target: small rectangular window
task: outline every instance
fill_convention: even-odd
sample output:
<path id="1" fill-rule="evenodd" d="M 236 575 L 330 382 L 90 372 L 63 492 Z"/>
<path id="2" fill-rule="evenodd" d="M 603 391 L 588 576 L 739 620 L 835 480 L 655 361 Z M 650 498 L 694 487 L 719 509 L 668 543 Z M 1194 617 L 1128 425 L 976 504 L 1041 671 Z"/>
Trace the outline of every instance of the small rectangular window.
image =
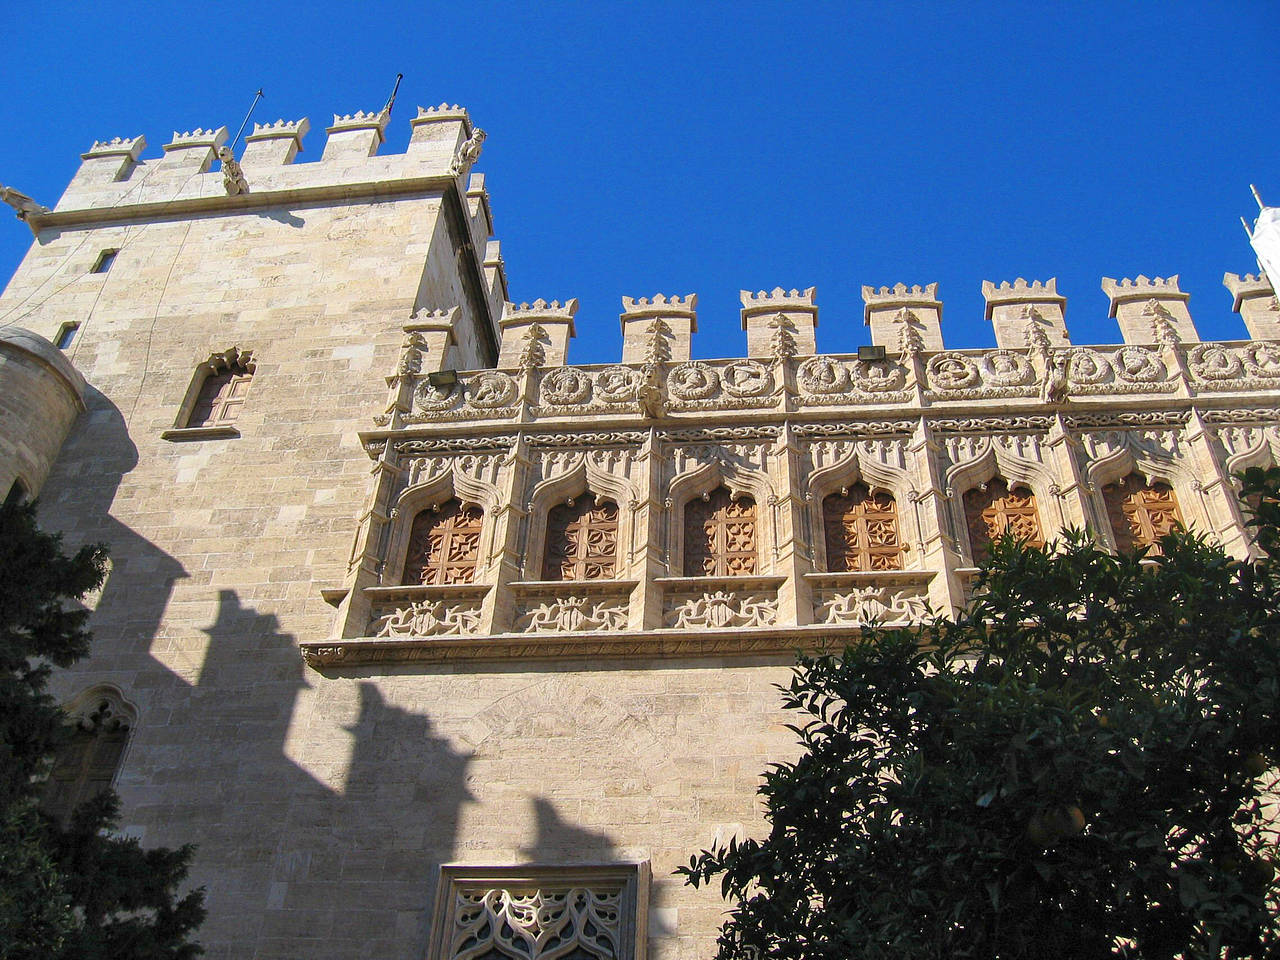
<path id="1" fill-rule="evenodd" d="M 62 325 L 59 331 L 56 341 L 56 346 L 62 350 L 66 350 L 72 343 L 79 328 L 80 324 L 76 322 L 69 322 Z"/>
<path id="2" fill-rule="evenodd" d="M 91 273 L 98 274 L 105 273 L 109 271 L 118 253 L 118 249 L 106 249 L 100 253 L 92 268 Z"/>

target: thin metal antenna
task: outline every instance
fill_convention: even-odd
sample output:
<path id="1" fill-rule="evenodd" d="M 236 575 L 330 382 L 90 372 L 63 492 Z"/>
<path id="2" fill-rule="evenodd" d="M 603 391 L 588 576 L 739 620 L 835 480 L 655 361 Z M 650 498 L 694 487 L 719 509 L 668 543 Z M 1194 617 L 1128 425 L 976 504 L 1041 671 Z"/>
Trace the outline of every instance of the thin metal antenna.
<path id="1" fill-rule="evenodd" d="M 233 150 L 258 103 L 264 95 L 261 87 L 256 93 L 253 101 L 237 133 L 230 146 Z"/>
<path id="2" fill-rule="evenodd" d="M 1259 207 L 1260 211 L 1265 209 L 1265 205 L 1256 186 L 1250 183 L 1250 189 Z"/>
<path id="3" fill-rule="evenodd" d="M 1241 215 L 1240 220 L 1242 225 L 1248 237 L 1252 240 L 1252 231 L 1250 227 L 1246 218 Z"/>
<path id="4" fill-rule="evenodd" d="M 389 117 L 393 108 L 400 83 L 403 77 L 403 73 L 398 73 L 396 77 L 392 92 L 387 102 L 382 111 Z"/>

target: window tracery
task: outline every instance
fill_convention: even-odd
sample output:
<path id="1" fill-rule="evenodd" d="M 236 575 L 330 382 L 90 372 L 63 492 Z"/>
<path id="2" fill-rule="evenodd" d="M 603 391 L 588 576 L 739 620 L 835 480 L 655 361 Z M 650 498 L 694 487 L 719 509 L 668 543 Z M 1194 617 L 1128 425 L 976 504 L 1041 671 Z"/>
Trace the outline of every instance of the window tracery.
<path id="1" fill-rule="evenodd" d="M 1117 482 L 1103 486 L 1103 496 L 1107 509 L 1108 518 L 1117 548 L 1125 552 L 1146 546 L 1155 554 L 1161 553 L 1159 539 L 1182 525 L 1183 521 L 1174 491 L 1169 484 L 1162 482 L 1150 482 L 1135 472 Z"/>
<path id="2" fill-rule="evenodd" d="M 965 514 L 974 564 L 987 559 L 991 542 L 1002 535 L 1009 534 L 1031 546 L 1044 546 L 1035 496 L 1028 488 L 1020 487 L 1011 490 L 1007 482 L 1000 477 L 966 491 L 964 498 Z"/>
<path id="3" fill-rule="evenodd" d="M 901 570 L 903 547 L 899 534 L 896 502 L 890 494 L 879 490 L 873 494 L 865 483 L 858 483 L 851 487 L 823 498 L 823 513 L 828 572 Z"/>
<path id="4" fill-rule="evenodd" d="M 548 512 L 546 548 L 542 576 L 543 580 L 607 580 L 616 577 L 616 563 L 619 515 L 617 504 L 599 499 L 589 493 L 555 506 Z"/>
<path id="5" fill-rule="evenodd" d="M 483 512 L 478 506 L 463 503 L 455 497 L 442 504 L 420 511 L 413 521 L 402 580 L 403 584 L 451 584 L 473 582 L 477 568 Z"/>
<path id="6" fill-rule="evenodd" d="M 757 573 L 756 506 L 754 499 L 743 494 L 734 499 L 729 490 L 722 486 L 714 491 L 692 500 L 686 506 L 684 516 L 684 576 L 749 576 Z"/>

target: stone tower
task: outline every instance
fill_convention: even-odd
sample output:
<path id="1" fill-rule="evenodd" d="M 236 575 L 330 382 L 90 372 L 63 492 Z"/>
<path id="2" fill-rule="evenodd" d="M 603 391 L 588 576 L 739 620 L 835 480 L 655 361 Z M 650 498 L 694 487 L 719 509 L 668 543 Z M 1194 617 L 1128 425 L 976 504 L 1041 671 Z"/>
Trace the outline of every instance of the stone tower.
<path id="1" fill-rule="evenodd" d="M 419 109 L 406 153 L 381 155 L 386 113 L 335 116 L 319 160 L 297 163 L 308 121 L 257 125 L 238 160 L 215 165 L 225 128 L 178 133 L 151 159 L 141 137 L 96 143 L 56 207 L 20 209 L 36 240 L 0 304 L 0 483 L 41 497 L 44 524 L 111 547 L 111 573 L 93 608 L 94 655 L 56 680 L 70 710 L 105 697 L 130 725 L 116 775 L 127 830 L 148 845 L 200 844 L 192 878 L 207 887 L 210 916 L 200 934 L 210 957 L 456 958 L 484 953 L 538 960 L 541 942 L 572 943 L 582 956 L 669 959 L 709 955 L 724 905 L 670 876 L 700 846 L 761 830 L 755 792 L 762 769 L 794 750 L 774 693 L 797 648 L 853 636 L 866 621 L 901 622 L 960 607 L 989 537 L 1007 528 L 1046 541 L 1067 525 L 1091 527 L 1107 545 L 1145 543 L 1178 521 L 1248 554 L 1230 471 L 1280 458 L 1280 314 L 1266 278 L 1226 276 L 1254 340 L 1200 343 L 1178 277 L 1102 282 L 1123 337 L 1119 345 L 1072 346 L 1055 281 L 983 283 L 997 350 L 948 349 L 936 284 L 862 288 L 871 347 L 818 354 L 816 290 L 742 291 L 745 357 L 696 360 L 697 296 L 623 297 L 620 363 L 571 365 L 578 301 L 510 302 L 482 175 L 470 173 L 484 139 L 462 108 Z M 531 919 L 530 902 L 569 904 Z"/>

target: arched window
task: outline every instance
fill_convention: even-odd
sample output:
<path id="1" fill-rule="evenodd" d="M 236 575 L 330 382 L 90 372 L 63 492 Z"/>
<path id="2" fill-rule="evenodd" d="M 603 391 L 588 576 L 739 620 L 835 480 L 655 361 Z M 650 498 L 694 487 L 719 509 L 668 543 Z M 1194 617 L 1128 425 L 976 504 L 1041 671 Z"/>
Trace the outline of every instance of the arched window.
<path id="1" fill-rule="evenodd" d="M 828 572 L 901 570 L 903 548 L 899 537 L 896 504 L 892 496 L 884 492 L 871 493 L 866 483 L 858 483 L 846 490 L 828 495 L 823 501 L 823 514 Z"/>
<path id="2" fill-rule="evenodd" d="M 554 507 L 548 512 L 546 549 L 542 576 L 544 580 L 605 580 L 615 578 L 618 531 L 618 506 L 608 501 L 598 501 L 590 492 Z"/>
<path id="3" fill-rule="evenodd" d="M 421 511 L 413 520 L 402 582 L 406 584 L 447 584 L 472 582 L 477 566 L 483 513 L 478 506 L 463 504 L 455 497 L 437 506 Z"/>
<path id="4" fill-rule="evenodd" d="M 26 487 L 21 478 L 15 478 L 5 498 L 4 503 L 7 507 L 21 504 L 25 502 L 29 499 L 29 492 Z"/>
<path id="5" fill-rule="evenodd" d="M 684 576 L 753 576 L 757 571 L 756 510 L 754 499 L 744 495 L 734 499 L 724 486 L 693 500 L 685 506 L 684 523 Z"/>
<path id="6" fill-rule="evenodd" d="M 965 514 L 974 564 L 987 559 L 990 544 L 994 539 L 1007 533 L 1031 546 L 1042 546 L 1044 542 L 1038 518 L 1035 496 L 1028 488 L 1021 487 L 1011 490 L 1004 479 L 996 478 L 985 484 L 971 489 L 964 494 Z"/>
<path id="7" fill-rule="evenodd" d="M 1159 539 L 1183 524 L 1175 493 L 1169 485 L 1163 482 L 1149 482 L 1135 472 L 1115 483 L 1104 486 L 1103 495 L 1111 528 L 1118 549 L 1128 551 L 1148 546 L 1152 553 L 1160 553 Z"/>
<path id="8" fill-rule="evenodd" d="M 77 806 L 111 787 L 125 750 L 132 725 L 132 717 L 119 698 L 108 692 L 89 697 L 80 711 L 73 715 L 74 729 L 66 743 L 59 749 L 42 797 L 42 807 L 53 817 L 65 821 Z"/>

